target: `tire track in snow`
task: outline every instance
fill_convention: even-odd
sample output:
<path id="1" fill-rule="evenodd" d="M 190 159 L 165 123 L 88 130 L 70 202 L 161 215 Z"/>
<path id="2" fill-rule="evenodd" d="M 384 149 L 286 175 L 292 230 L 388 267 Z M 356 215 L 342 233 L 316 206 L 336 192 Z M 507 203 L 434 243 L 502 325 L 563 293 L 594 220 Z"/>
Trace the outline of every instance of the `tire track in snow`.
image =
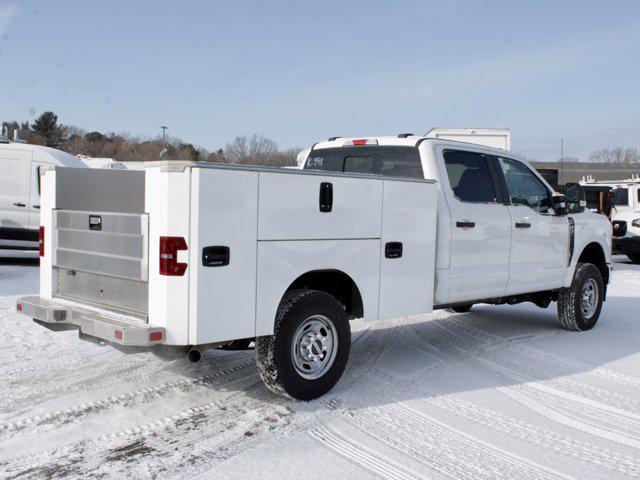
<path id="1" fill-rule="evenodd" d="M 493 352 L 489 352 L 481 357 L 494 362 L 498 365 L 519 374 L 519 378 L 513 380 L 520 382 L 534 382 L 540 386 L 539 380 L 544 378 L 547 383 L 558 386 L 557 392 L 566 390 L 570 393 L 564 397 L 571 399 L 585 398 L 595 400 L 601 404 L 610 405 L 618 411 L 634 412 L 640 410 L 640 402 L 629 397 L 612 392 L 608 390 L 590 385 L 554 374 L 540 370 L 529 365 L 524 365 L 512 359 L 506 358 Z M 463 331 L 474 332 L 470 335 L 477 335 L 487 341 L 501 339 L 500 337 L 468 324 L 455 319 L 454 323 Z M 520 347 L 516 349 L 512 346 L 511 351 L 519 353 Z M 459 332 L 450 332 L 454 335 L 459 335 Z"/>
<path id="2" fill-rule="evenodd" d="M 136 435 L 148 435 L 161 429 L 170 427 L 178 422 L 183 422 L 196 415 L 200 415 L 209 411 L 222 408 L 234 398 L 243 394 L 251 388 L 261 385 L 256 373 L 230 381 L 230 385 L 241 381 L 240 389 L 221 398 L 205 404 L 188 408 L 176 413 L 151 422 L 92 438 L 79 440 L 57 448 L 0 459 L 0 467 L 6 467 L 17 463 L 21 464 L 39 458 L 44 458 L 48 461 L 68 455 L 79 450 L 86 451 L 88 447 L 95 447 L 102 448 L 104 443 L 118 439 L 122 439 Z"/>
<path id="3" fill-rule="evenodd" d="M 614 451 L 570 437 L 565 436 L 555 432 L 497 412 L 492 411 L 463 400 L 453 399 L 443 396 L 432 396 L 422 400 L 432 405 L 454 414 L 466 420 L 483 426 L 521 441 L 574 458 L 615 472 L 634 477 L 640 477 L 640 464 L 635 456 L 624 455 Z"/>
<path id="4" fill-rule="evenodd" d="M 599 367 L 565 357 L 530 346 L 520 346 L 516 349 L 513 347 L 509 348 L 512 352 L 537 360 L 542 360 L 579 371 L 575 373 L 584 373 L 601 378 L 608 381 L 612 381 L 628 387 L 640 388 L 640 378 L 629 375 L 609 369 L 603 367 Z M 457 333 L 464 332 L 465 335 L 482 338 L 486 341 L 503 338 L 488 331 L 450 316 L 451 322 L 455 324 Z M 560 329 L 558 332 L 548 336 L 565 335 L 568 333 Z M 535 337 L 538 338 L 546 338 L 544 337 Z"/>
<path id="5" fill-rule="evenodd" d="M 457 479 L 498 479 L 527 478 L 543 480 L 565 477 L 540 465 L 499 449 L 432 418 L 419 415 L 409 408 L 402 405 L 396 404 L 384 407 L 377 407 L 344 415 L 349 423 L 386 446 L 421 463 L 438 474 Z"/>
<path id="6" fill-rule="evenodd" d="M 462 353 L 456 355 L 455 360 L 476 356 L 490 352 L 502 347 L 515 348 L 514 344 L 519 342 L 528 340 L 537 337 L 523 337 L 507 339 L 500 337 L 487 335 L 484 342 L 475 350 L 464 351 L 459 345 L 454 345 L 454 350 Z M 636 415 L 631 412 L 616 409 L 616 408 L 566 393 L 562 391 L 553 391 L 559 398 L 568 399 L 575 405 L 586 405 L 593 408 L 594 406 L 609 415 L 615 415 L 618 423 L 635 419 Z M 625 433 L 615 432 L 611 432 L 591 425 L 583 424 L 567 416 L 569 423 L 573 422 L 572 426 L 577 426 L 582 430 L 610 440 L 618 440 L 618 443 L 635 448 L 638 442 L 637 439 Z M 416 384 L 416 377 L 401 378 L 390 372 L 381 376 L 389 385 L 397 387 L 403 382 L 409 380 Z M 440 372 L 444 368 L 441 366 L 433 371 L 426 372 L 420 374 L 421 379 L 431 377 Z M 623 467 L 616 470 L 635 476 L 636 470 Z M 507 380 L 509 384 L 530 381 L 530 379 L 514 379 L 512 378 Z M 440 342 L 444 342 L 451 346 L 453 342 L 448 339 L 444 339 L 440 338 Z M 526 395 L 518 398 L 521 400 L 530 400 Z M 444 332 L 454 335 L 454 334 L 443 328 Z M 445 364 L 451 359 L 444 358 Z M 443 367 L 454 366 L 450 363 Z M 623 419 L 618 415 L 622 415 L 626 418 Z M 634 415 L 630 419 L 628 414 Z M 596 450 L 599 448 L 594 446 L 593 449 Z M 545 405 L 536 402 L 537 405 Z M 600 460 L 593 463 L 600 463 Z M 441 348 L 439 352 L 444 352 Z M 491 340 L 496 343 L 488 341 Z"/>
<path id="7" fill-rule="evenodd" d="M 56 422 L 65 423 L 80 416 L 105 410 L 114 406 L 132 401 L 138 398 L 144 401 L 144 397 L 154 394 L 162 396 L 172 393 L 182 394 L 197 386 L 205 386 L 228 375 L 241 371 L 254 365 L 253 359 L 215 372 L 207 375 L 203 375 L 193 379 L 177 380 L 139 389 L 119 395 L 88 402 L 68 408 L 47 413 L 0 425 L 0 432 L 15 432 L 42 424 Z"/>
<path id="8" fill-rule="evenodd" d="M 330 429 L 326 427 L 319 427 L 309 432 L 309 435 L 328 449 L 333 451 L 351 462 L 381 478 L 393 480 L 420 479 L 425 478 L 393 461 L 389 457 L 378 454 L 363 446 L 358 442 Z"/>
<path id="9" fill-rule="evenodd" d="M 503 387 L 498 387 L 498 390 L 511 398 L 546 417 L 564 425 L 604 439 L 624 445 L 636 449 L 640 449 L 640 439 L 619 433 L 610 431 L 590 424 L 564 414 L 541 403 L 513 388 Z"/>
<path id="10" fill-rule="evenodd" d="M 494 353 L 490 353 L 477 359 L 482 363 L 504 379 L 508 383 L 525 384 L 532 389 L 556 395 L 575 402 L 617 414 L 623 418 L 640 419 L 640 415 L 636 414 L 640 409 L 640 401 L 596 387 L 562 377 L 554 379 L 552 375 L 522 364 Z M 541 378 L 546 380 L 540 382 Z"/>
<path id="11" fill-rule="evenodd" d="M 54 398 L 60 393 L 67 395 L 71 393 L 109 386 L 115 377 L 119 383 L 124 380 L 128 383 L 139 381 L 147 381 L 160 373 L 172 375 L 176 374 L 181 375 L 195 373 L 199 370 L 224 367 L 230 363 L 246 360 L 246 356 L 228 355 L 209 362 L 204 361 L 195 368 L 190 368 L 185 372 L 172 372 L 172 364 L 168 361 L 148 356 L 134 360 L 122 362 L 122 358 L 117 358 L 110 361 L 90 366 L 91 377 L 77 377 L 77 370 L 72 374 L 62 377 L 55 385 L 42 390 L 34 390 L 25 385 L 21 384 L 22 390 L 15 393 L 11 390 L 11 397 L 5 399 L 0 411 L 13 411 L 16 404 L 28 403 L 32 407 Z M 42 375 L 47 375 L 52 370 L 48 364 Z M 88 369 L 86 364 L 82 368 L 83 372 Z M 123 373 L 127 375 L 125 379 L 119 376 Z M 33 400 L 37 400 L 34 404 Z"/>
<path id="12" fill-rule="evenodd" d="M 580 373 L 585 373 L 589 375 L 595 376 L 607 381 L 618 383 L 622 386 L 640 389 L 640 378 L 635 377 L 603 367 L 599 367 L 557 355 L 553 353 L 545 351 L 529 346 L 525 346 L 513 351 L 536 360 L 542 360 L 576 370 Z"/>

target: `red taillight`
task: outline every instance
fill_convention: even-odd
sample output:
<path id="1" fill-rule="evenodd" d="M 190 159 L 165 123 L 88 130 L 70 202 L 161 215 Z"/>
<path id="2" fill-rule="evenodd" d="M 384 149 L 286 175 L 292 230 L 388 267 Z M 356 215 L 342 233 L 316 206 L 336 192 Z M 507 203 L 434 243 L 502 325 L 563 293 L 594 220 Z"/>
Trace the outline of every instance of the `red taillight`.
<path id="1" fill-rule="evenodd" d="M 367 144 L 367 140 L 365 139 L 356 139 L 352 141 L 353 146 L 354 145 L 365 145 Z"/>
<path id="2" fill-rule="evenodd" d="M 44 226 L 40 226 L 39 231 L 39 255 L 40 257 L 44 257 L 45 252 L 44 241 L 45 232 L 45 228 Z"/>
<path id="3" fill-rule="evenodd" d="M 18 303 L 17 306 L 17 311 L 22 312 L 23 310 L 23 305 L 20 303 Z"/>
<path id="4" fill-rule="evenodd" d="M 182 237 L 160 237 L 160 274 L 170 276 L 183 276 L 187 268 L 187 263 L 179 263 L 177 260 L 177 252 L 180 250 L 187 250 L 187 245 L 185 239 Z"/>
<path id="5" fill-rule="evenodd" d="M 118 340 L 122 340 L 123 338 L 123 332 L 120 330 L 115 330 L 114 333 L 114 338 Z"/>
<path id="6" fill-rule="evenodd" d="M 163 337 L 163 332 L 159 331 L 161 332 L 151 332 L 149 335 L 149 341 L 161 341 Z"/>

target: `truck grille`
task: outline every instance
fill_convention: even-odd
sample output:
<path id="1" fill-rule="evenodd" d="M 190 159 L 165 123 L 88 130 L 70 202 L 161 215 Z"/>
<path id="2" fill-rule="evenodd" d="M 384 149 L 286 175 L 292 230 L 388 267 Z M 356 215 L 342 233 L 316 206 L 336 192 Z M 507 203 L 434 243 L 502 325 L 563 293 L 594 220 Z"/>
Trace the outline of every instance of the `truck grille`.
<path id="1" fill-rule="evenodd" d="M 622 237 L 626 235 L 627 229 L 627 222 L 625 221 L 617 221 L 617 220 L 612 222 L 613 230 L 613 236 L 616 237 Z"/>

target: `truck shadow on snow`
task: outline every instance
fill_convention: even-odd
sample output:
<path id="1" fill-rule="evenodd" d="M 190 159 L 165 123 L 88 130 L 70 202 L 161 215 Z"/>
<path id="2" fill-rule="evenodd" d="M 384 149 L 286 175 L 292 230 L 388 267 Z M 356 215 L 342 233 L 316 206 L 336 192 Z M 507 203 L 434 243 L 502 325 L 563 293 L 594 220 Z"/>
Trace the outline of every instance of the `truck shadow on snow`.
<path id="1" fill-rule="evenodd" d="M 576 382 L 569 376 L 598 370 L 598 374 L 589 377 L 589 383 L 607 390 L 611 369 L 608 364 L 638 353 L 640 349 L 640 324 L 633 321 L 630 313 L 640 309 L 640 298 L 609 296 L 596 326 L 589 332 L 570 332 L 560 328 L 554 304 L 544 310 L 525 304 L 514 307 L 479 305 L 467 314 L 451 314 L 440 312 L 426 316 L 395 320 L 372 325 L 369 329 L 354 332 L 351 356 L 344 375 L 331 392 L 312 402 L 289 402 L 294 411 L 310 411 L 327 408 L 358 409 L 490 388 L 515 386 L 543 382 L 561 390 L 567 382 Z M 266 387 L 261 386 L 246 394 L 265 400 Z M 623 373 L 615 371 L 612 376 L 628 377 Z M 631 381 L 640 383 L 640 378 L 630 377 Z"/>

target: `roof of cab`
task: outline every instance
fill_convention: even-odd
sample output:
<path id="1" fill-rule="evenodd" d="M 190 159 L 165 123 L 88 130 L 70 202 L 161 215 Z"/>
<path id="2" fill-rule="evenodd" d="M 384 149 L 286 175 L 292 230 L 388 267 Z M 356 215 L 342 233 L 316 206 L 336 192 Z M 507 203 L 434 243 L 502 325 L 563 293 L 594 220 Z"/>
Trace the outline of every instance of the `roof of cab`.
<path id="1" fill-rule="evenodd" d="M 512 157 L 522 158 L 522 156 L 509 151 L 478 144 L 453 140 L 439 139 L 415 135 L 403 136 L 402 137 L 396 136 L 347 137 L 333 137 L 329 140 L 316 143 L 312 148 L 312 150 L 331 148 L 354 146 L 353 140 L 375 141 L 380 146 L 406 146 L 413 147 L 426 142 L 433 144 L 443 144 L 457 146 L 460 148 L 466 147 L 467 148 L 471 147 L 475 150 L 483 151 L 491 153 L 495 155 L 508 155 Z M 364 148 L 368 145 L 362 145 Z"/>

